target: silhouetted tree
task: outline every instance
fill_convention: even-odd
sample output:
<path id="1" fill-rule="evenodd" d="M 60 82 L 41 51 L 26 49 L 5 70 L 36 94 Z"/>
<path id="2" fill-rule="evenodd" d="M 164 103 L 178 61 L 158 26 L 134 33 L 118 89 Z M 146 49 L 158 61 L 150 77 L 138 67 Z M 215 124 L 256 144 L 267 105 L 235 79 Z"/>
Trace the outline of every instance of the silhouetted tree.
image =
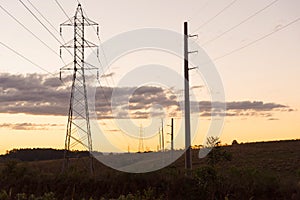
<path id="1" fill-rule="evenodd" d="M 219 137 L 211 136 L 209 137 L 207 137 L 206 145 L 205 147 L 209 148 L 213 148 L 218 146 L 220 144 L 220 140 Z"/>
<path id="2" fill-rule="evenodd" d="M 220 146 L 221 140 L 220 142 L 219 137 L 217 137 L 211 136 L 207 138 L 206 145 L 207 148 L 212 148 L 207 157 L 208 159 L 208 163 L 212 166 L 213 166 L 217 163 L 222 160 L 225 160 L 230 161 L 232 157 L 232 155 L 228 152 L 222 149 Z"/>
<path id="3" fill-rule="evenodd" d="M 233 140 L 232 143 L 232 145 L 236 145 L 240 143 L 237 142 L 237 140 Z"/>

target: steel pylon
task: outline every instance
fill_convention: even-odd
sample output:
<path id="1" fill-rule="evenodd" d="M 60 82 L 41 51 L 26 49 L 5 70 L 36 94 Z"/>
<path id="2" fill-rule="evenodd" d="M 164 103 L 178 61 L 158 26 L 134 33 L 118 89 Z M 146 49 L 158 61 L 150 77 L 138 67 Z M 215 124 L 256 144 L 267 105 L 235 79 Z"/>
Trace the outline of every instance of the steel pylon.
<path id="1" fill-rule="evenodd" d="M 65 140 L 65 146 L 63 168 L 62 170 L 65 171 L 69 166 L 70 151 L 77 145 L 80 144 L 90 152 L 90 162 L 89 167 L 92 174 L 94 170 L 93 165 L 93 159 L 91 152 L 93 151 L 92 142 L 90 119 L 88 96 L 86 74 L 87 70 L 98 70 L 98 68 L 91 65 L 85 62 L 85 48 L 98 48 L 98 46 L 90 42 L 85 39 L 85 26 L 97 26 L 97 35 L 99 31 L 98 24 L 89 19 L 85 17 L 81 6 L 82 5 L 78 4 L 75 14 L 72 18 L 70 18 L 65 22 L 60 25 L 60 31 L 62 34 L 62 27 L 66 27 L 68 26 L 74 28 L 74 39 L 59 48 L 66 49 L 72 54 L 68 48 L 73 48 L 73 62 L 65 66 L 60 69 L 60 78 L 61 76 L 61 72 L 65 70 L 72 70 L 72 78 L 71 93 L 69 105 L 67 128 Z"/>

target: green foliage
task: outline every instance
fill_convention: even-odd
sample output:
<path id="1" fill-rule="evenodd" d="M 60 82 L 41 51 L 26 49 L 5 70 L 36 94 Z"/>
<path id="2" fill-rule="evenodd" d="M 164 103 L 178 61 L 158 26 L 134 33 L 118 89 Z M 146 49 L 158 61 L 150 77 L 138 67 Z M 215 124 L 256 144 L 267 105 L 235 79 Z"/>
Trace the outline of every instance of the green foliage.
<path id="1" fill-rule="evenodd" d="M 219 162 L 224 160 L 227 161 L 231 161 L 232 157 L 231 153 L 228 152 L 224 150 L 223 149 L 220 145 L 219 147 L 220 141 L 218 137 L 211 136 L 207 138 L 206 144 L 205 148 L 212 148 L 210 152 L 208 153 L 207 157 L 208 161 L 208 165 L 209 164 L 213 166 Z"/>
<path id="2" fill-rule="evenodd" d="M 221 147 L 214 147 L 209 153 L 207 156 L 208 161 L 208 165 L 209 164 L 213 166 L 220 162 L 221 161 L 231 161 L 232 159 L 232 154 L 226 151 Z"/>
<path id="3" fill-rule="evenodd" d="M 205 189 L 209 188 L 207 187 L 212 187 L 212 186 L 216 185 L 217 181 L 217 173 L 216 171 L 213 167 L 209 166 L 204 166 L 199 168 L 198 168 L 195 173 L 195 179 L 196 179 L 198 184 Z"/>
<path id="4" fill-rule="evenodd" d="M 19 200 L 27 200 L 27 195 L 24 193 L 19 193 L 16 195 L 16 199 Z"/>
<path id="5" fill-rule="evenodd" d="M 2 174 L 7 174 L 5 175 L 13 174 L 15 173 L 17 166 L 17 162 L 12 160 L 9 160 L 9 161 L 5 163 L 4 168 L 2 171 Z"/>
<path id="6" fill-rule="evenodd" d="M 149 189 L 144 189 L 142 194 L 139 190 L 136 194 L 134 194 L 130 193 L 126 195 L 120 195 L 118 199 L 116 200 L 142 200 L 140 199 L 147 200 L 154 200 L 158 199 L 156 200 L 164 199 L 163 196 L 157 197 L 155 194 L 154 190 L 151 188 L 147 188 Z"/>
<path id="7" fill-rule="evenodd" d="M 23 162 L 9 161 L 0 164 L 0 200 L 10 200 L 21 199 L 36 200 L 77 199 L 86 200 L 99 199 L 103 200 L 116 199 L 191 199 L 189 200 L 204 199 L 212 200 L 219 199 L 225 200 L 242 199 L 300 199 L 300 172 L 299 167 L 296 162 L 294 163 L 288 161 L 297 159 L 299 154 L 294 150 L 290 150 L 297 145 L 286 144 L 289 148 L 283 147 L 278 149 L 268 148 L 266 149 L 256 144 L 250 145 L 246 144 L 226 147 L 217 145 L 219 141 L 214 138 L 209 142 L 215 146 L 206 159 L 197 160 L 193 159 L 193 168 L 191 177 L 185 176 L 184 163 L 184 157 L 180 158 L 170 166 L 155 172 L 143 174 L 131 174 L 119 172 L 108 168 L 98 163 L 97 170 L 94 176 L 89 175 L 88 171 L 84 169 L 85 162 L 82 166 L 77 159 L 71 159 L 71 166 L 67 172 L 63 174 L 60 173 L 62 161 Z M 194 150 L 193 157 L 199 152 Z M 278 157 L 278 152 L 282 152 Z"/>
<path id="8" fill-rule="evenodd" d="M 10 197 L 6 191 L 5 190 L 1 190 L 0 195 L 0 200 L 8 200 Z"/>
<path id="9" fill-rule="evenodd" d="M 55 195 L 53 192 L 48 192 L 50 193 L 46 193 L 43 195 L 41 200 L 56 200 Z"/>
<path id="10" fill-rule="evenodd" d="M 15 196 L 15 198 L 13 198 L 6 193 L 6 191 L 2 190 L 0 194 L 0 200 L 8 200 L 12 199 L 21 200 L 58 200 L 55 197 L 54 193 L 52 192 L 46 193 L 42 196 L 38 197 L 37 198 L 34 194 L 28 195 L 25 193 L 17 193 Z"/>
<path id="11" fill-rule="evenodd" d="M 242 198 L 250 199 L 251 198 L 257 199 L 258 196 L 262 199 L 269 199 L 272 197 L 276 196 L 279 186 L 279 180 L 271 173 L 267 171 L 261 171 L 254 168 L 231 168 L 228 173 L 225 177 L 223 182 L 231 191 L 233 197 L 241 199 Z M 236 190 L 233 190 L 230 188 L 234 188 Z"/>
<path id="12" fill-rule="evenodd" d="M 297 177 L 300 178 L 300 170 L 299 168 L 296 172 Z"/>
<path id="13" fill-rule="evenodd" d="M 214 199 L 218 192 L 217 193 L 218 190 L 220 178 L 217 174 L 217 171 L 211 166 L 201 166 L 203 167 L 199 167 L 195 172 L 195 175 L 194 179 L 195 179 L 197 183 L 198 189 L 200 192 L 201 198 L 199 199 Z"/>

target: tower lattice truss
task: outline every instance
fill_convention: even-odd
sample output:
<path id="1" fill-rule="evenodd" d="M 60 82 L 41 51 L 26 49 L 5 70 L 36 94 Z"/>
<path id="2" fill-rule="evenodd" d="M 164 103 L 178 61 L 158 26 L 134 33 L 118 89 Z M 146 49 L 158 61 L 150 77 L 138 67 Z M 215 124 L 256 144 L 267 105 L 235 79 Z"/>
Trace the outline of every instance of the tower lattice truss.
<path id="1" fill-rule="evenodd" d="M 74 59 L 73 62 L 66 66 L 61 68 L 61 72 L 65 70 L 71 70 L 72 74 L 71 97 L 70 97 L 68 118 L 66 135 L 65 142 L 65 149 L 64 160 L 65 160 L 63 168 L 64 170 L 69 164 L 69 156 L 70 150 L 74 149 L 78 144 L 82 145 L 87 151 L 92 152 L 93 150 L 92 145 L 92 141 L 90 120 L 91 116 L 89 110 L 88 92 L 87 88 L 88 88 L 87 72 L 91 70 L 96 70 L 99 69 L 85 62 L 85 48 L 92 48 L 98 46 L 90 42 L 85 39 L 85 26 L 97 26 L 97 35 L 99 29 L 98 24 L 89 19 L 84 16 L 82 8 L 80 4 L 79 4 L 76 10 L 75 16 L 69 19 L 65 22 L 61 24 L 61 32 L 63 27 L 69 26 L 74 28 L 74 39 L 60 47 L 69 51 L 70 54 L 72 54 Z M 92 158 L 91 156 L 91 171 L 93 171 Z M 73 53 L 68 49 L 73 48 Z"/>

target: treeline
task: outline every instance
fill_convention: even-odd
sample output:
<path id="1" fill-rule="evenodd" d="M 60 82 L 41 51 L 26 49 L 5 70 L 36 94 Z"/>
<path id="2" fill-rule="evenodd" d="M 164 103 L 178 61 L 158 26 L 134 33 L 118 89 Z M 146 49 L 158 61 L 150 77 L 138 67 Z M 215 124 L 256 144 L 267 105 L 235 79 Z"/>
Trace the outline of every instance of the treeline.
<path id="1" fill-rule="evenodd" d="M 4 155 L 0 155 L 0 159 L 5 160 L 30 161 L 36 161 L 49 160 L 53 160 L 62 159 L 64 156 L 64 150 L 53 149 L 49 148 L 27 148 L 25 149 L 15 149 L 11 150 Z M 67 155 L 71 157 L 69 158 L 79 158 L 86 157 L 90 154 L 89 153 L 88 151 L 70 151 Z"/>

